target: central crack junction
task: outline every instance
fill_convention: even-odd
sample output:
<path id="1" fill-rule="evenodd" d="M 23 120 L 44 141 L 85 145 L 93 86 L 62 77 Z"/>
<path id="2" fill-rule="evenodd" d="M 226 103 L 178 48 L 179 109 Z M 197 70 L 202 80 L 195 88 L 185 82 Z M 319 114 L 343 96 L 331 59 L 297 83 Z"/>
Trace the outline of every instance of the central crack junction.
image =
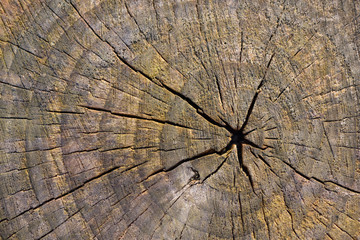
<path id="1" fill-rule="evenodd" d="M 151 77 L 133 67 L 124 60 L 119 58 L 128 66 L 152 82 L 167 90 L 185 101 L 196 110 L 197 113 L 213 125 L 225 128 L 231 135 L 231 140 L 224 148 L 218 151 L 213 148 L 188 158 L 183 159 L 170 166 L 160 168 L 151 173 L 141 181 L 144 181 L 153 176 L 161 172 L 168 172 L 187 162 L 193 161 L 206 156 L 214 154 L 222 155 L 230 152 L 234 145 L 236 146 L 239 165 L 243 172 L 247 175 L 254 191 L 252 178 L 247 166 L 244 165 L 243 158 L 243 144 L 259 149 L 264 150 L 271 146 L 262 147 L 247 139 L 246 136 L 257 129 L 256 128 L 246 132 L 245 131 L 257 99 L 261 91 L 261 88 L 264 84 L 266 75 L 272 60 L 275 54 L 272 54 L 265 70 L 264 76 L 257 87 L 249 107 L 241 128 L 233 128 L 230 124 L 220 117 L 223 123 L 221 123 L 214 119 L 209 115 L 195 102 L 188 97 L 172 88 L 161 81 L 159 83 L 154 81 Z M 188 127 L 167 121 L 163 121 L 151 118 L 145 118 L 131 115 L 131 117 L 145 120 L 160 122 L 187 128 Z M 226 160 L 227 156 L 224 161 L 219 165 L 215 171 L 204 178 L 204 180 L 219 170 Z M 200 178 L 196 169 L 192 169 L 195 173 L 194 178 Z M 116 113 L 110 111 L 112 114 Z M 116 114 L 122 116 L 123 114 Z M 128 113 L 126 116 L 129 117 Z"/>
<path id="2" fill-rule="evenodd" d="M 252 177 L 248 168 L 244 163 L 243 160 L 243 145 L 248 145 L 254 148 L 264 150 L 268 148 L 268 146 L 266 146 L 262 147 L 251 141 L 246 138 L 247 135 L 256 130 L 257 129 L 253 129 L 247 132 L 244 132 L 244 130 L 248 121 L 248 119 L 251 113 L 258 94 L 260 92 L 257 92 L 254 97 L 249 109 L 248 114 L 241 128 L 239 129 L 233 129 L 230 125 L 225 122 L 227 130 L 232 134 L 231 139 L 227 146 L 220 151 L 220 155 L 229 152 L 235 145 L 237 152 L 238 160 L 240 168 L 245 174 L 248 178 L 250 182 L 251 186 L 254 192 L 254 189 Z"/>
<path id="3" fill-rule="evenodd" d="M 257 99 L 261 91 L 261 87 L 264 85 L 266 74 L 270 66 L 272 60 L 274 56 L 274 53 L 270 59 L 268 63 L 263 77 L 259 84 L 253 97 L 249 107 L 244 121 L 240 129 L 235 129 L 229 125 L 226 121 L 222 120 L 225 124 L 225 127 L 232 135 L 231 139 L 229 143 L 220 153 L 222 154 L 227 152 L 231 150 L 235 144 L 237 151 L 238 160 L 240 167 L 249 179 L 252 189 L 254 190 L 252 178 L 248 168 L 244 165 L 243 158 L 243 144 L 248 145 L 254 148 L 264 150 L 268 148 L 268 146 L 262 147 L 251 141 L 246 138 L 247 135 L 256 130 L 256 128 L 251 130 L 247 132 L 244 132 L 254 108 Z"/>
<path id="4" fill-rule="evenodd" d="M 229 143 L 221 152 L 221 154 L 227 152 L 234 146 L 236 146 L 239 164 L 242 169 L 243 167 L 243 161 L 242 152 L 243 146 L 244 144 L 258 149 L 265 150 L 268 146 L 262 147 L 251 141 L 247 139 L 246 138 L 247 135 L 252 132 L 256 130 L 257 129 L 254 129 L 250 131 L 244 133 L 242 127 L 240 130 L 232 129 L 232 128 L 228 131 L 232 134 L 231 139 Z"/>

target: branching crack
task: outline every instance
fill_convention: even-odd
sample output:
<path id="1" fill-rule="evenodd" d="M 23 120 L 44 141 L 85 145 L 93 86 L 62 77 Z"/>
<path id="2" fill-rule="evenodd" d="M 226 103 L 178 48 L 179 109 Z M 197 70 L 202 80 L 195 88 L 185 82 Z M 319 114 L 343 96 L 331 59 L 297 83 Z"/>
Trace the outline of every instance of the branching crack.
<path id="1" fill-rule="evenodd" d="M 230 150 L 225 150 L 227 149 L 226 147 L 220 151 L 216 151 L 215 149 L 210 149 L 196 155 L 192 157 L 184 159 L 179 161 L 173 165 L 167 168 L 162 168 L 155 171 L 146 177 L 145 179 L 141 180 L 141 182 L 145 181 L 155 175 L 162 172 L 169 172 L 175 169 L 185 163 L 193 161 L 203 157 L 209 156 L 215 154 L 220 155 L 220 156 L 224 154 Z"/>
<path id="2" fill-rule="evenodd" d="M 221 155 L 229 151 L 234 144 L 237 148 L 240 167 L 249 178 L 251 185 L 253 186 L 252 178 L 247 167 L 243 165 L 242 156 L 242 145 L 245 144 L 258 149 L 265 149 L 269 146 L 262 147 L 246 139 L 245 136 L 254 130 L 244 133 L 244 130 L 249 120 L 251 114 L 253 110 L 261 88 L 264 84 L 268 70 L 275 54 L 272 55 L 266 66 L 264 75 L 257 88 L 248 110 L 245 120 L 240 129 L 233 129 L 229 124 L 222 120 L 224 123 L 219 122 L 209 115 L 196 103 L 190 98 L 166 84 L 160 79 L 150 76 L 140 69 L 134 66 L 121 56 L 110 42 L 100 36 L 90 24 L 81 14 L 74 4 L 70 0 L 70 3 L 77 13 L 96 36 L 102 41 L 110 46 L 119 60 L 130 69 L 134 72 L 138 73 L 153 83 L 165 89 L 186 102 L 193 108 L 194 108 L 199 115 L 211 124 L 228 130 L 233 136 L 229 144 L 225 148 L 218 152 L 213 149 L 211 149 L 193 157 L 182 160 L 169 168 L 160 169 L 149 175 L 145 180 L 158 173 L 170 171 L 184 163 L 197 159 L 201 157 L 213 154 L 217 154 Z M 173 122 L 146 117 L 125 113 L 119 113 L 106 109 L 88 106 L 81 106 L 93 110 L 107 112 L 111 114 L 124 117 L 144 120 L 151 121 L 163 124 L 168 124 L 179 127 L 192 129 L 187 126 L 181 125 Z M 125 2 L 125 6 L 131 17 L 134 18 L 130 13 Z M 135 20 L 135 22 L 141 32 L 141 29 Z"/>
<path id="3" fill-rule="evenodd" d="M 140 69 L 136 68 L 119 54 L 114 47 L 108 40 L 104 39 L 101 37 L 81 14 L 74 4 L 70 1 L 71 6 L 72 6 L 81 18 L 94 34 L 103 42 L 110 46 L 113 50 L 117 58 L 130 69 L 134 72 L 138 73 L 153 83 L 165 89 L 184 100 L 197 111 L 197 113 L 210 123 L 216 126 L 220 127 L 224 127 L 228 130 L 227 126 L 223 125 L 214 119 L 204 112 L 202 108 L 199 106 L 192 100 L 181 93 L 177 91 L 165 84 L 164 84 L 162 80 L 155 77 L 150 76 Z M 126 4 L 125 5 L 127 8 Z"/>
<path id="4" fill-rule="evenodd" d="M 224 119 L 220 119 L 224 122 L 224 126 L 232 135 L 231 140 L 227 146 L 222 150 L 222 153 L 229 151 L 234 145 L 236 146 L 239 165 L 241 170 L 243 171 L 248 178 L 252 188 L 255 194 L 253 179 L 248 167 L 248 166 L 244 165 L 243 156 L 243 145 L 247 145 L 257 149 L 264 150 L 270 147 L 266 145 L 264 146 L 260 146 L 253 142 L 245 138 L 247 135 L 257 130 L 256 128 L 246 132 L 244 132 L 249 120 L 255 106 L 256 101 L 261 91 L 261 89 L 265 82 L 267 73 L 270 67 L 272 61 L 274 57 L 275 52 L 270 58 L 267 64 L 264 75 L 259 84 L 253 97 L 249 107 L 244 121 L 240 129 L 235 129 L 230 126 Z M 262 158 L 260 158 L 266 165 L 270 167 L 270 165 Z"/>

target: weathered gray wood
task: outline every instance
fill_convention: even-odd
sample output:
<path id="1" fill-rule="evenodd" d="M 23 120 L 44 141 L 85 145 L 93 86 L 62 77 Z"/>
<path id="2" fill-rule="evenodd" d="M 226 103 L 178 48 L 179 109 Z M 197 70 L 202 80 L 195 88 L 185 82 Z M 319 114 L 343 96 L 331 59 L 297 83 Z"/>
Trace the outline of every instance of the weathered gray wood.
<path id="1" fill-rule="evenodd" d="M 360 194 L 359 81 L 360 77 L 359 30 L 359 1 L 228 1 L 100 0 L 95 1 L 55 0 L 1 0 L 0 5 L 0 97 L 0 238 L 5 239 L 337 239 L 360 239 Z"/>

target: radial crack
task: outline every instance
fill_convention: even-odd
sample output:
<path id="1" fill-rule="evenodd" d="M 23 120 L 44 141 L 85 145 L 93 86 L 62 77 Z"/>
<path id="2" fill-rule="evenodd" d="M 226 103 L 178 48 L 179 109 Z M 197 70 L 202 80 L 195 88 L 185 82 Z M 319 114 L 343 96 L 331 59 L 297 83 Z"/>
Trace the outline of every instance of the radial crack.
<path id="1" fill-rule="evenodd" d="M 169 172 L 175 169 L 185 163 L 193 161 L 203 157 L 209 156 L 215 154 L 220 155 L 220 156 L 228 152 L 231 148 L 229 148 L 230 144 L 229 143 L 226 147 L 219 151 L 217 151 L 214 149 L 210 149 L 196 155 L 192 157 L 183 159 L 171 166 L 166 168 L 166 167 L 159 169 L 155 171 L 142 180 L 141 181 L 141 182 L 145 181 L 151 177 L 159 173 L 164 172 Z"/>
<path id="2" fill-rule="evenodd" d="M 319 183 L 323 185 L 327 184 L 325 183 L 330 183 L 335 185 L 341 188 L 356 194 L 360 194 L 360 191 L 350 188 L 334 181 L 330 180 L 324 180 L 326 181 L 320 180 L 320 179 L 313 176 L 309 176 L 302 172 L 298 170 L 293 166 L 282 159 L 277 157 L 268 155 L 264 153 L 265 156 L 268 157 L 272 157 L 278 159 L 282 162 L 284 163 L 290 168 L 297 174 L 310 181 L 310 180 L 314 180 Z"/>
<path id="3" fill-rule="evenodd" d="M 241 147 L 237 147 L 238 151 L 239 164 L 241 161 L 241 168 L 245 174 L 248 178 L 253 191 L 255 193 L 253 180 L 252 177 L 252 176 L 247 166 L 244 165 L 243 161 L 242 150 L 242 145 L 240 145 Z M 239 155 L 239 148 L 241 148 L 240 151 L 241 151 Z M 240 157 L 241 155 L 241 159 Z"/>
<path id="4" fill-rule="evenodd" d="M 155 82 L 156 77 L 154 78 L 148 75 L 143 71 L 132 66 L 127 60 L 120 56 L 116 50 L 113 46 L 109 41 L 103 39 L 93 28 L 80 13 L 79 11 L 71 1 L 69 2 L 78 14 L 84 21 L 85 23 L 96 36 L 103 42 L 109 45 L 113 50 L 117 58 L 134 72 L 139 73 L 144 77 L 155 84 L 159 86 L 164 88 L 172 93 L 177 96 L 184 100 L 194 108 L 197 112 L 200 115 L 206 120 L 212 124 L 221 127 L 227 128 L 226 126 L 221 124 L 215 120 L 205 113 L 204 112 L 202 108 L 200 107 L 193 101 L 189 98 L 165 84 L 159 79 L 158 78 L 159 82 Z"/>
<path id="5" fill-rule="evenodd" d="M 179 92 L 176 91 L 163 83 L 160 84 L 165 88 L 165 89 L 169 91 L 173 94 L 179 97 L 185 101 L 197 111 L 197 113 L 210 123 L 216 126 L 225 128 L 226 129 L 229 131 L 231 131 L 231 129 L 229 127 L 229 126 L 222 124 L 215 120 L 204 112 L 202 108 L 199 106 L 192 100 L 188 97 Z"/>
<path id="6" fill-rule="evenodd" d="M 40 208 L 46 204 L 50 202 L 55 200 L 60 199 L 73 193 L 83 187 L 87 184 L 100 178 L 110 174 L 111 173 L 121 168 L 119 167 L 121 166 L 118 166 L 111 168 L 102 173 L 99 174 L 85 181 L 81 184 L 74 188 L 73 188 L 66 192 L 56 197 L 53 197 L 45 201 L 34 207 L 32 207 L 22 212 L 11 218 L 9 219 L 11 220 L 32 210 L 34 210 Z"/>
<path id="7" fill-rule="evenodd" d="M 264 75 L 258 86 L 256 91 L 254 95 L 250 105 L 246 116 L 241 128 L 240 127 L 240 131 L 243 131 L 245 128 L 249 120 L 251 114 L 253 110 L 257 99 L 260 92 L 261 92 L 261 88 L 263 85 L 265 81 L 267 73 L 273 58 L 275 54 L 275 52 L 271 57 L 267 65 L 267 67 L 265 71 Z"/>
<path id="8" fill-rule="evenodd" d="M 210 177 L 218 172 L 221 168 L 228 158 L 228 155 L 219 165 L 216 169 L 205 177 L 202 181 L 203 184 L 209 177 Z"/>
<path id="9" fill-rule="evenodd" d="M 178 127 L 195 130 L 197 130 L 201 131 L 200 129 L 196 129 L 183 125 L 176 123 L 170 121 L 157 119 L 153 118 L 149 118 L 132 114 L 126 113 L 124 113 L 114 112 L 108 109 L 98 107 L 81 105 L 80 106 L 91 110 L 109 113 L 113 115 L 123 117 L 141 120 L 150 121 L 156 122 L 162 124 L 168 124 L 173 126 Z"/>

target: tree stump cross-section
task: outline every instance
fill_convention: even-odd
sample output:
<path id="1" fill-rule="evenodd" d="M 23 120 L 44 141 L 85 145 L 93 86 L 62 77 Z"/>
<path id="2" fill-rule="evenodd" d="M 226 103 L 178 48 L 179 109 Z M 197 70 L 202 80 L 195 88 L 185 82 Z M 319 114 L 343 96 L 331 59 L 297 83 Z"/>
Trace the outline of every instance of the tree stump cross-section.
<path id="1" fill-rule="evenodd" d="M 0 239 L 360 239 L 360 146 L 359 129 L 360 103 L 359 2 L 342 0 L 321 1 L 291 0 L 280 1 L 124 0 L 1 0 L 0 6 Z"/>

